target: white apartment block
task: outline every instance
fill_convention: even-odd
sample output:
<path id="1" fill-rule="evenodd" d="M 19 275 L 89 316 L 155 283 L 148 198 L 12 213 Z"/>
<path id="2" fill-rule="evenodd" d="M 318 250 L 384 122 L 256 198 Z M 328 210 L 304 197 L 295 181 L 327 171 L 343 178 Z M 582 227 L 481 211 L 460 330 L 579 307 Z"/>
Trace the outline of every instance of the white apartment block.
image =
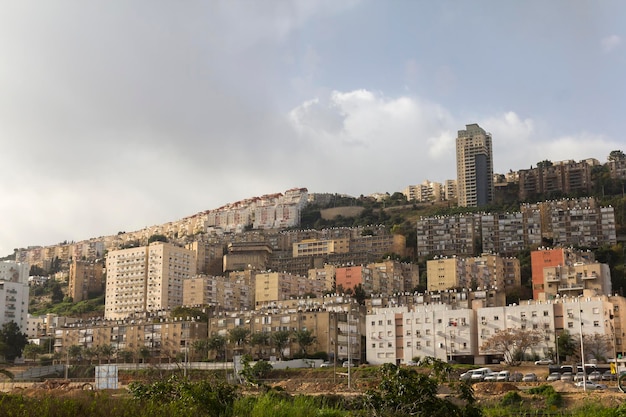
<path id="1" fill-rule="evenodd" d="M 476 353 L 476 343 L 472 336 L 475 315 L 472 309 L 452 309 L 449 305 L 439 304 L 424 306 L 417 306 L 412 308 L 402 307 L 374 309 L 373 313 L 366 316 L 367 361 L 371 364 L 393 363 L 398 364 L 406 364 L 415 357 L 433 357 L 446 361 L 461 357 L 473 357 Z"/>
<path id="2" fill-rule="evenodd" d="M 367 361 L 372 364 L 392 363 L 399 364 L 407 363 L 415 357 L 431 356 L 443 360 L 456 360 L 460 362 L 480 364 L 499 362 L 502 356 L 497 353 L 485 350 L 483 346 L 487 339 L 506 329 L 526 329 L 536 331 L 539 341 L 524 353 L 529 356 L 548 357 L 556 352 L 557 337 L 565 330 L 574 338 L 586 335 L 601 334 L 614 344 L 605 354 L 608 359 L 615 353 L 624 351 L 622 344 L 624 326 L 619 315 L 619 307 L 626 308 L 626 300 L 622 297 L 597 296 L 593 297 L 567 297 L 546 301 L 524 301 L 518 305 L 494 307 L 483 307 L 478 304 L 472 304 L 472 308 L 455 308 L 451 305 L 438 303 L 382 308 L 372 307 L 365 318 L 365 329 Z M 585 360 L 591 359 L 591 353 L 586 352 Z"/>
<path id="3" fill-rule="evenodd" d="M 27 322 L 29 299 L 29 287 L 28 283 L 29 273 L 29 267 L 27 263 L 11 261 L 0 262 L 0 327 L 3 325 L 12 321 L 18 325 L 23 333 L 27 327 Z"/>
<path id="4" fill-rule="evenodd" d="M 483 343 L 497 332 L 508 328 L 533 330 L 539 333 L 539 342 L 525 354 L 545 357 L 556 351 L 556 337 L 565 329 L 572 337 L 580 337 L 579 334 L 602 334 L 612 339 L 613 313 L 613 304 L 605 297 L 566 297 L 544 302 L 524 301 L 518 305 L 483 308 L 477 310 L 477 333 L 479 337 L 479 354 L 488 357 L 495 353 L 486 351 L 482 347 Z"/>
<path id="5" fill-rule="evenodd" d="M 183 305 L 183 280 L 196 275 L 196 265 L 195 252 L 165 242 L 154 242 L 147 246 L 112 251 L 108 253 L 106 262 L 107 276 L 105 306 L 105 319 L 123 319 L 136 313 L 156 311 Z"/>

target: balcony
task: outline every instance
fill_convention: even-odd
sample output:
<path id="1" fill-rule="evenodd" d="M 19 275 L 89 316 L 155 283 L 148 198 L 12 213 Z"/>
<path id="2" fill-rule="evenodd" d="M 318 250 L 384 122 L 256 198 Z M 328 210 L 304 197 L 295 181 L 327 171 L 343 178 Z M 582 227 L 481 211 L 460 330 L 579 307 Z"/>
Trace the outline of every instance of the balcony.
<path id="1" fill-rule="evenodd" d="M 553 275 L 549 274 L 546 278 L 546 282 L 550 283 L 553 282 L 560 282 L 560 276 Z"/>
<path id="2" fill-rule="evenodd" d="M 569 284 L 561 286 L 558 287 L 558 291 L 581 291 L 585 288 L 584 287 L 582 284 L 578 284 L 577 283 L 573 284 Z"/>
<path id="3" fill-rule="evenodd" d="M 591 272 L 593 273 L 586 275 L 582 275 L 582 277 L 580 277 L 584 280 L 592 280 L 597 279 L 597 274 L 595 272 Z"/>

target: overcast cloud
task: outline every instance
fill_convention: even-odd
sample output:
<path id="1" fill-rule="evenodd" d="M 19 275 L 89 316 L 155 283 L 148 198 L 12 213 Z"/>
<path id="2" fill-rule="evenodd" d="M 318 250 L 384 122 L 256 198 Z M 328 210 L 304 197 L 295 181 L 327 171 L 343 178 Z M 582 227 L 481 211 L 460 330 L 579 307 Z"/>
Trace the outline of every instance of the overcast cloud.
<path id="1" fill-rule="evenodd" d="M 455 178 L 455 132 L 474 122 L 493 134 L 495 171 L 525 169 L 544 159 L 558 160 L 596 158 L 604 162 L 612 149 L 626 150 L 622 129 L 626 95 L 626 51 L 623 44 L 626 6 L 622 1 L 552 1 L 502 2 L 497 0 L 418 2 L 394 1 L 183 1 L 0 1 L 0 256 L 11 253 L 14 248 L 90 238 L 167 222 L 241 199 L 303 186 L 311 192 L 346 193 L 352 195 L 400 191 L 407 185 Z"/>

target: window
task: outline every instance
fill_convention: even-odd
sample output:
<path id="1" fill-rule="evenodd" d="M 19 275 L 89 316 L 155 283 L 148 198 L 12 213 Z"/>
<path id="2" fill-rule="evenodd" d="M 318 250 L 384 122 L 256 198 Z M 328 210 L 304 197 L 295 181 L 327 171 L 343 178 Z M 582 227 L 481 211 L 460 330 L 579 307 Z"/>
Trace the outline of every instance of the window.
<path id="1" fill-rule="evenodd" d="M 548 317 L 549 316 L 549 312 L 547 311 L 543 311 L 543 315 L 544 317 Z"/>
<path id="2" fill-rule="evenodd" d="M 375 321 L 372 321 L 371 324 L 371 326 L 375 326 Z"/>
<path id="3" fill-rule="evenodd" d="M 494 316 L 493 320 L 494 318 L 494 321 L 498 321 L 499 320 L 499 316 Z"/>
<path id="4" fill-rule="evenodd" d="M 411 331 L 409 330 L 407 330 L 406 333 L 407 336 L 411 336 Z"/>
<path id="5" fill-rule="evenodd" d="M 391 320 L 387 320 L 387 325 L 391 325 L 392 323 L 392 321 Z"/>
<path id="6" fill-rule="evenodd" d="M 380 320 L 377 322 L 379 323 L 377 324 L 382 326 L 383 325 L 383 321 L 381 320 Z"/>
<path id="7" fill-rule="evenodd" d="M 531 317 L 537 317 L 537 313 L 536 311 L 532 311 L 531 313 Z"/>
<path id="8" fill-rule="evenodd" d="M 572 328 L 574 327 L 573 322 L 568 322 L 568 328 Z"/>
<path id="9" fill-rule="evenodd" d="M 599 309 L 598 307 L 594 307 L 592 311 L 594 315 L 595 314 L 599 314 L 600 312 L 599 313 Z"/>
<path id="10" fill-rule="evenodd" d="M 393 347 L 392 342 L 388 342 L 388 343 L 387 347 L 390 348 L 392 348 Z"/>
<path id="11" fill-rule="evenodd" d="M 599 321 L 594 321 L 593 323 L 594 327 L 600 327 Z"/>
<path id="12" fill-rule="evenodd" d="M 411 341 L 407 341 L 406 345 L 407 347 L 411 347 Z"/>

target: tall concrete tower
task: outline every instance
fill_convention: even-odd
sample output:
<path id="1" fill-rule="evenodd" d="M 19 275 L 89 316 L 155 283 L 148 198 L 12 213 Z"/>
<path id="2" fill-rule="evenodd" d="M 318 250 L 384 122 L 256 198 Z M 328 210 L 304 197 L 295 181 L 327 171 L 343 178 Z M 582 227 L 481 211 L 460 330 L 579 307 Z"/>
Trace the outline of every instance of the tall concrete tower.
<path id="1" fill-rule="evenodd" d="M 490 134 L 476 124 L 468 124 L 465 130 L 459 130 L 456 142 L 456 149 L 458 205 L 462 207 L 474 207 L 486 205 L 492 202 L 494 193 L 493 176 L 492 138 Z"/>

